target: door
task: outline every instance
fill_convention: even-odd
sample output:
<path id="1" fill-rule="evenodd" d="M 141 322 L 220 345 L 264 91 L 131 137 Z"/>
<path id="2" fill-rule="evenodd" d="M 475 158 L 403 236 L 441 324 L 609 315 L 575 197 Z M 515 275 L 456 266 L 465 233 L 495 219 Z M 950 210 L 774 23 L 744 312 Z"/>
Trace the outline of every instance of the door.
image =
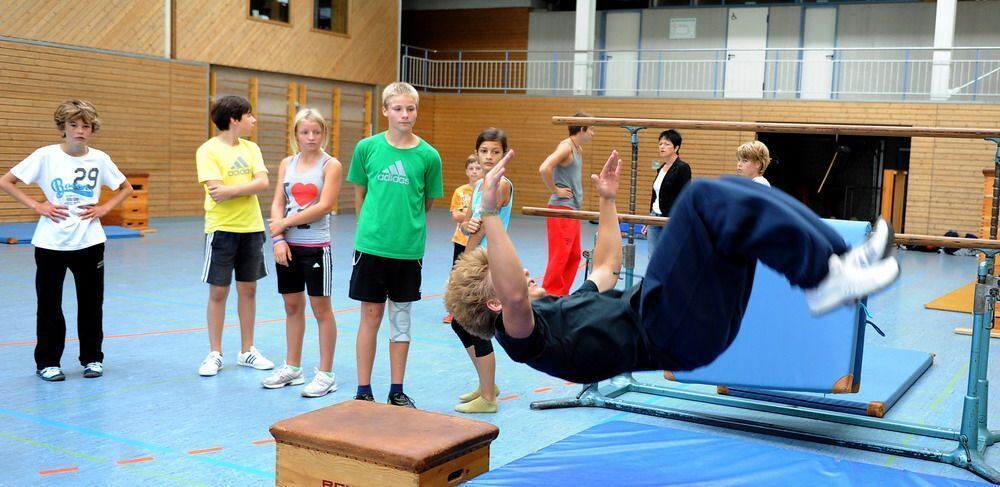
<path id="1" fill-rule="evenodd" d="M 605 96 L 635 96 L 637 87 L 639 35 L 641 18 L 641 12 L 607 12 L 605 19 L 605 39 L 606 61 L 604 65 L 605 83 Z"/>
<path id="2" fill-rule="evenodd" d="M 835 7 L 821 7 L 819 8 L 806 8 L 803 26 L 803 51 L 801 68 L 800 99 L 830 99 L 833 78 L 834 62 L 834 49 L 837 11 Z"/>
<path id="3" fill-rule="evenodd" d="M 725 98 L 762 98 L 764 81 L 768 18 L 768 8 L 733 8 L 729 10 L 727 36 L 727 55 L 725 77 Z"/>

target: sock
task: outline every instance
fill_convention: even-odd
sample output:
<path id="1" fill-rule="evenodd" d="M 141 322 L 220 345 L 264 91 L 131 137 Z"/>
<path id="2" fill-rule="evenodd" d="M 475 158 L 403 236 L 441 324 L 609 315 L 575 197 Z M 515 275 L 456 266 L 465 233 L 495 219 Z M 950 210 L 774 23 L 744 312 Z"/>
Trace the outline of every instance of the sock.
<path id="1" fill-rule="evenodd" d="M 373 394 L 373 392 L 370 384 L 366 385 L 358 385 L 357 390 L 357 395 L 359 396 L 365 394 L 369 394 L 369 395 Z"/>
<path id="2" fill-rule="evenodd" d="M 333 377 L 333 373 L 330 371 L 325 371 L 319 370 L 318 372 L 322 373 L 329 377 Z M 368 386 L 368 387 L 370 391 L 370 386 Z"/>
<path id="3" fill-rule="evenodd" d="M 397 393 L 403 393 L 403 384 L 399 383 L 401 384 L 391 384 L 390 387 L 389 392 L 390 394 Z"/>
<path id="4" fill-rule="evenodd" d="M 297 372 L 301 371 L 301 367 L 293 366 L 289 365 L 287 366 L 293 370 L 293 371 Z"/>

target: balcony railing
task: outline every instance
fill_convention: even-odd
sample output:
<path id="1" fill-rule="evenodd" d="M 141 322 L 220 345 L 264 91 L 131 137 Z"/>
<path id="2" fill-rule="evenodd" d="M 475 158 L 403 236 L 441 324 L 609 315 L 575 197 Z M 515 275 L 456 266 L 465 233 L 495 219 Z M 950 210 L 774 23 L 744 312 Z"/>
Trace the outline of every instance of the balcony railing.
<path id="1" fill-rule="evenodd" d="M 435 50 L 403 46 L 401 61 L 402 79 L 419 88 L 431 91 L 514 93 L 554 96 L 584 95 L 589 96 L 705 98 L 824 99 L 831 100 L 1000 102 L 1000 47 L 956 48 L 942 51 L 931 48 L 840 48 L 836 49 L 776 48 L 759 50 L 706 49 L 612 51 L 535 51 Z M 932 85 L 942 87 L 932 91 Z"/>

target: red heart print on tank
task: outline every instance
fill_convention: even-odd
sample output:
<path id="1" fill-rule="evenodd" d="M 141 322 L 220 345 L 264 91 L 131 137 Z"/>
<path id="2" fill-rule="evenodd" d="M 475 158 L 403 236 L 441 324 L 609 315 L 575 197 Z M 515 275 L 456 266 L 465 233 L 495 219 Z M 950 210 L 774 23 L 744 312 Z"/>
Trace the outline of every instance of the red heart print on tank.
<path id="1" fill-rule="evenodd" d="M 291 188 L 291 192 L 294 199 L 299 206 L 303 207 L 313 202 L 319 194 L 318 189 L 316 185 L 310 183 L 306 184 L 300 183 L 296 183 Z"/>

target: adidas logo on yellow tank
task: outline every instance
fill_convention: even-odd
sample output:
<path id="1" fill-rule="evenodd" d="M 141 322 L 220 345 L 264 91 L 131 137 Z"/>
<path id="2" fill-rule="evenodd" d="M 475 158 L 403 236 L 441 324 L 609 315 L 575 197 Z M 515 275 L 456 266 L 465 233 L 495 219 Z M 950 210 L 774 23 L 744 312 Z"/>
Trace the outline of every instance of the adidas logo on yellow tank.
<path id="1" fill-rule="evenodd" d="M 378 181 L 398 183 L 398 184 L 409 185 L 410 181 L 405 171 L 401 161 L 397 160 L 396 162 L 381 171 L 376 178 Z"/>
<path id="2" fill-rule="evenodd" d="M 251 174 L 251 170 L 250 166 L 243 158 L 238 156 L 229 169 L 227 175 L 230 176 L 234 176 L 247 174 Z"/>

